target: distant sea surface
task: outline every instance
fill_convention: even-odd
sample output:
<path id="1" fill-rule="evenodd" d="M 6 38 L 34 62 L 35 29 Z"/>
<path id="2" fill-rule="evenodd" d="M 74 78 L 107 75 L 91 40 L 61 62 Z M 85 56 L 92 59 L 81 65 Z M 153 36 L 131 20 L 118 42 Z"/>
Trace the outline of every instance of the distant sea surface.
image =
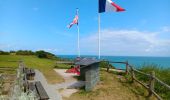
<path id="1" fill-rule="evenodd" d="M 117 62 L 117 61 L 120 62 L 128 61 L 129 63 L 130 64 L 136 67 L 137 68 L 142 67 L 140 66 L 145 65 L 152 64 L 160 66 L 158 67 L 166 68 L 170 68 L 170 57 L 151 57 L 135 56 L 101 56 L 101 60 L 103 59 L 105 60 Z M 78 56 L 74 55 L 58 55 L 59 57 L 69 59 L 74 59 Z M 116 68 L 124 69 L 125 67 L 124 65 L 120 64 L 113 64 L 111 65 L 118 67 Z M 97 56 L 83 56 L 81 57 L 86 57 L 97 58 Z"/>

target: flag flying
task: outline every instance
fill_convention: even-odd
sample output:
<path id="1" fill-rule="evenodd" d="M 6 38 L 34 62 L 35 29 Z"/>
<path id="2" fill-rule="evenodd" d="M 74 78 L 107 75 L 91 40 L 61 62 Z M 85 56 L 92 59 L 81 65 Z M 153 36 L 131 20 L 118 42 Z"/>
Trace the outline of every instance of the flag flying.
<path id="1" fill-rule="evenodd" d="M 79 43 L 80 39 L 78 38 L 80 38 L 79 25 L 78 26 L 79 21 L 78 23 L 79 19 L 79 15 L 78 17 L 79 13 L 78 15 L 79 9 L 77 7 L 76 12 L 76 14 L 73 20 L 67 27 L 70 28 L 75 24 L 77 24 L 77 45 L 78 57 L 80 57 L 80 41 Z"/>
<path id="2" fill-rule="evenodd" d="M 73 20 L 68 26 L 68 28 L 70 28 L 75 24 L 79 25 L 78 24 L 78 12 L 76 12 L 76 14 Z"/>
<path id="3" fill-rule="evenodd" d="M 108 12 L 113 11 L 118 12 L 125 11 L 125 9 L 124 9 L 110 0 L 99 0 L 99 13 Z"/>

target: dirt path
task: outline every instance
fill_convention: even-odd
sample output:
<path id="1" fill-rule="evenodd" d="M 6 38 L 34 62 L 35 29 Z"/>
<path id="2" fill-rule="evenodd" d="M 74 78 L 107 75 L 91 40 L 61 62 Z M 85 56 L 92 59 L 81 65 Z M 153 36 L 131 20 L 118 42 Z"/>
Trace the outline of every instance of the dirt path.
<path id="1" fill-rule="evenodd" d="M 44 76 L 39 70 L 35 70 L 36 73 L 34 81 L 40 81 L 47 93 L 50 98 L 49 100 L 62 100 L 62 97 L 67 97 L 67 98 L 71 96 L 71 95 L 79 90 L 75 89 L 83 86 L 84 86 L 84 82 L 82 81 L 78 81 L 74 78 L 72 77 L 77 75 L 73 74 L 67 73 L 65 73 L 66 69 L 54 69 L 60 76 L 64 78 L 65 82 L 56 84 L 48 84 L 47 81 Z"/>
<path id="2" fill-rule="evenodd" d="M 35 76 L 35 80 L 33 81 L 40 81 L 47 93 L 50 98 L 49 100 L 62 100 L 62 98 L 58 91 L 57 90 L 57 84 L 53 85 L 52 84 L 48 84 L 47 81 L 44 76 L 39 70 L 35 70 L 36 74 Z"/>
<path id="3" fill-rule="evenodd" d="M 64 97 L 68 98 L 74 93 L 78 91 L 77 87 L 78 88 L 79 88 L 85 85 L 85 82 L 83 81 L 79 81 L 73 77 L 78 75 L 70 73 L 65 73 L 66 71 L 66 69 L 54 69 L 57 73 L 63 77 L 65 81 L 64 83 L 58 84 L 58 89 L 62 89 L 60 92 L 60 94 Z"/>

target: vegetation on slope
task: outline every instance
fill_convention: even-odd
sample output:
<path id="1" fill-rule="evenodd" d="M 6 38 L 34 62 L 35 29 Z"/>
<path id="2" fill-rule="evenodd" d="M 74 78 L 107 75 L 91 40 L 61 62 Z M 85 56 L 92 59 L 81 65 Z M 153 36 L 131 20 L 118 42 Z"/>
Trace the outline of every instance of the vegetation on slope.
<path id="1" fill-rule="evenodd" d="M 101 69 L 102 68 L 107 68 L 109 66 L 111 68 L 115 68 L 113 65 L 105 61 L 101 61 L 99 65 Z"/>
<path id="2" fill-rule="evenodd" d="M 0 55 L 9 55 L 11 53 L 7 52 L 0 50 Z"/>
<path id="3" fill-rule="evenodd" d="M 0 67 L 11 67 L 15 69 L 18 68 L 18 63 L 19 65 L 18 61 L 21 60 L 23 60 L 25 64 L 27 67 L 36 69 L 40 70 L 44 74 L 46 78 L 49 83 L 56 83 L 65 81 L 63 80 L 64 79 L 60 77 L 53 69 L 56 63 L 56 60 L 49 59 L 43 58 L 41 58 L 41 59 L 36 56 L 32 55 L 33 56 L 17 55 L 0 55 Z"/>
<path id="4" fill-rule="evenodd" d="M 134 86 L 134 85 L 129 84 L 124 81 L 122 81 L 121 82 L 120 77 L 123 78 L 123 77 L 116 75 L 111 72 L 109 73 L 104 70 L 101 70 L 100 75 L 100 83 L 92 90 L 94 91 L 88 92 L 87 92 L 83 89 L 82 88 L 79 92 L 75 93 L 68 98 L 64 98 L 64 100 L 145 100 L 145 96 L 144 98 L 143 94 L 138 94 L 140 93 L 134 90 L 136 90 Z M 131 89 L 129 88 L 132 87 Z"/>
<path id="5" fill-rule="evenodd" d="M 141 70 L 143 72 L 147 73 L 151 73 L 151 71 L 154 71 L 157 78 L 164 82 L 165 83 L 169 85 L 170 85 L 170 78 L 169 80 L 170 76 L 170 68 L 161 68 L 160 66 L 152 64 L 153 65 L 146 65 L 142 66 L 139 70 Z M 161 83 L 156 82 L 155 85 L 155 89 L 156 93 L 158 93 L 163 99 L 168 100 L 170 97 L 170 90 L 169 90 L 165 87 L 160 84 Z M 146 78 L 146 77 L 142 75 L 138 75 L 137 78 L 142 81 L 147 82 L 148 82 L 148 78 Z"/>
<path id="6" fill-rule="evenodd" d="M 11 51 L 9 52 L 0 50 L 0 55 L 34 55 L 40 58 L 44 58 L 53 59 L 57 59 L 55 60 L 60 59 L 53 54 L 52 53 L 41 50 L 33 52 L 34 51 L 29 50 L 25 50 Z"/>

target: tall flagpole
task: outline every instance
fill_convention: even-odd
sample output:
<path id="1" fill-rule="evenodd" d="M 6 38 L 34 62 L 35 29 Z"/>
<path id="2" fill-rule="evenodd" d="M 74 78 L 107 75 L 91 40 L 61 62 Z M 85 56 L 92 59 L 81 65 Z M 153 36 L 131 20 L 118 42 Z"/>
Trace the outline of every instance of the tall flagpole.
<path id="1" fill-rule="evenodd" d="M 101 55 L 100 52 L 100 39 L 101 38 L 100 34 L 101 36 L 100 31 L 100 13 L 98 11 L 98 58 L 99 60 Z"/>
<path id="2" fill-rule="evenodd" d="M 78 31 L 77 40 L 78 41 L 77 44 L 78 56 L 79 58 L 80 56 L 80 41 L 79 43 L 80 39 L 79 36 L 80 38 L 79 31 L 79 26 L 80 25 L 78 24 L 77 23 L 77 33 Z M 76 12 L 77 14 L 77 16 L 79 17 L 78 13 L 78 7 Z M 79 23 L 79 20 L 80 19 L 78 18 L 78 22 Z"/>

